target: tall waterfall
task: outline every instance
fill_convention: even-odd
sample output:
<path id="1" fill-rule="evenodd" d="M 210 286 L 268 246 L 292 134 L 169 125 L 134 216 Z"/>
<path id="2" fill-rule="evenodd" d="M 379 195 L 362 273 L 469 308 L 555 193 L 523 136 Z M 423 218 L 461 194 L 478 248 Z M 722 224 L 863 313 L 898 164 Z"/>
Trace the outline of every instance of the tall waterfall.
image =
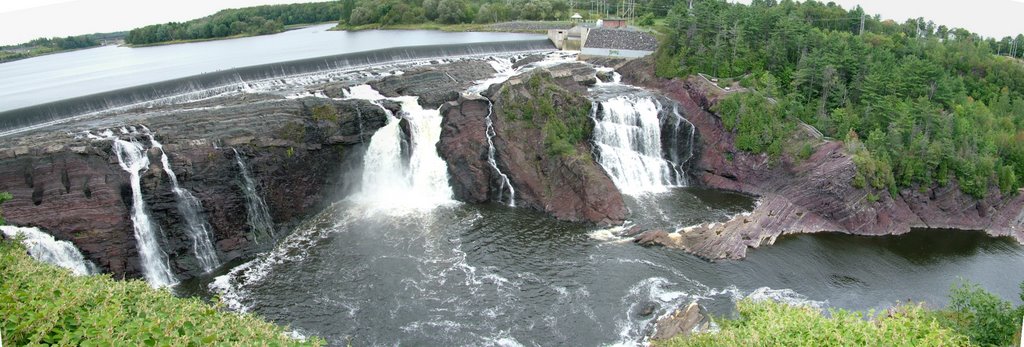
<path id="1" fill-rule="evenodd" d="M 176 197 L 178 210 L 184 219 L 186 231 L 192 242 L 192 250 L 204 272 L 208 272 L 220 265 L 213 243 L 211 242 L 212 228 L 202 214 L 202 202 L 189 191 L 180 187 L 176 174 L 172 169 L 168 157 L 161 144 L 150 133 L 149 137 L 153 148 L 158 148 L 161 153 L 161 163 L 172 184 L 172 190 Z"/>
<path id="2" fill-rule="evenodd" d="M 661 104 L 652 97 L 634 96 L 618 96 L 602 102 L 600 113 L 595 108 L 594 115 L 596 125 L 594 131 L 594 139 L 598 147 L 599 162 L 623 193 L 632 195 L 646 193 L 666 191 L 670 186 L 678 186 L 680 182 L 674 165 L 663 157 L 661 126 L 658 116 L 662 109 Z"/>
<path id="3" fill-rule="evenodd" d="M 237 150 L 233 149 L 237 164 L 241 172 L 243 181 L 242 188 L 246 202 L 247 213 L 247 217 L 251 230 L 256 242 L 260 242 L 260 238 L 274 239 L 274 225 L 267 205 L 256 189 L 256 185 L 245 163 Z"/>
<path id="4" fill-rule="evenodd" d="M 496 134 L 493 124 L 492 118 L 493 112 L 493 103 L 488 100 L 489 107 L 486 119 L 486 127 L 485 132 L 488 144 L 488 162 L 498 174 L 502 180 L 502 185 L 499 190 L 503 195 L 506 188 L 509 190 L 508 206 L 515 207 L 515 190 L 508 176 L 501 171 L 496 162 L 496 150 L 494 146 L 493 139 Z M 502 197 L 500 194 L 497 200 L 501 201 Z"/>
<path id="5" fill-rule="evenodd" d="M 436 146 L 440 138 L 442 116 L 437 109 L 425 110 L 417 103 L 417 97 L 404 96 L 389 99 L 400 102 L 402 106 L 402 119 L 395 117 L 386 108 L 381 107 L 389 115 L 387 124 L 374 133 L 364 156 L 364 166 L 361 190 L 351 198 L 355 201 L 383 207 L 405 209 L 429 209 L 452 201 L 453 193 L 448 181 L 447 163 L 438 155 Z M 346 96 L 350 98 L 368 99 L 376 103 L 385 98 L 368 86 L 351 87 Z M 411 152 L 407 166 L 404 162 L 401 150 L 402 137 L 401 120 L 408 122 Z"/>
<path id="6" fill-rule="evenodd" d="M 9 238 L 15 238 L 21 235 L 23 243 L 32 257 L 38 260 L 71 270 L 75 275 L 85 275 L 94 274 L 99 272 L 93 263 L 85 259 L 78 249 L 70 241 L 61 241 L 37 228 L 31 227 L 0 226 L 0 231 Z"/>
<path id="7" fill-rule="evenodd" d="M 142 196 L 141 181 L 141 171 L 148 169 L 149 160 L 142 145 L 134 140 L 126 141 L 114 137 L 113 148 L 121 167 L 130 174 L 133 204 L 131 215 L 136 240 L 144 275 L 148 283 L 154 287 L 161 287 L 175 284 L 176 280 L 170 269 L 167 256 L 161 249 L 157 237 L 157 227 L 151 220 Z"/>

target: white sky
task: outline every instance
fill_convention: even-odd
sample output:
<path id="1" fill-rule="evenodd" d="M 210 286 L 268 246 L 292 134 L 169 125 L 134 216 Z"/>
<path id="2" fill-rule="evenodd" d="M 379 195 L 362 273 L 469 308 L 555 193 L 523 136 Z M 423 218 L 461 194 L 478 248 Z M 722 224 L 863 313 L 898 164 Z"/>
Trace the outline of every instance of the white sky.
<path id="1" fill-rule="evenodd" d="M 0 0 L 0 45 L 20 43 L 39 37 L 62 36 L 126 30 L 141 26 L 172 21 L 183 21 L 209 15 L 221 9 L 267 4 L 303 2 L 313 2 L 318 0 Z M 1024 0 L 832 0 L 847 9 L 859 4 L 870 14 L 881 14 L 883 18 L 894 19 L 901 22 L 908 18 L 924 17 L 938 24 L 953 27 L 962 27 L 986 36 L 999 38 L 1024 32 Z M 750 0 L 735 0 L 746 3 Z"/>

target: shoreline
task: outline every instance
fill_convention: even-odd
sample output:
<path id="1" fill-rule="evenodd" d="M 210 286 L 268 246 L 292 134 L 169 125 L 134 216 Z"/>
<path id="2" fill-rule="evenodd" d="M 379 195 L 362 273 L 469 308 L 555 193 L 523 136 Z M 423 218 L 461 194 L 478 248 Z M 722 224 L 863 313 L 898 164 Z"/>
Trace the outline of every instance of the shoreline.
<path id="1" fill-rule="evenodd" d="M 298 24 L 285 26 L 283 30 L 266 34 L 244 34 L 221 37 L 206 38 L 202 39 L 180 40 L 168 41 L 145 44 L 130 44 L 124 43 L 117 45 L 121 47 L 136 48 L 141 48 L 180 44 L 204 42 L 237 39 L 242 38 L 263 36 L 279 34 L 285 32 L 303 29 L 315 26 L 322 25 L 332 24 L 337 22 L 332 21 L 330 22 L 326 22 L 303 24 Z"/>

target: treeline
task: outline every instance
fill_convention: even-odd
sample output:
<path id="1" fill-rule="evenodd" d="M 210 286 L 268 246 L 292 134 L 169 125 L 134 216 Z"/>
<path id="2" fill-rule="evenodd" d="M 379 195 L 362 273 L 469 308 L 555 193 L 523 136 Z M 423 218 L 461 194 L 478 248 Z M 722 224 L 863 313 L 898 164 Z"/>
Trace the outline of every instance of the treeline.
<path id="1" fill-rule="evenodd" d="M 998 55 L 1007 53 L 1012 38 L 987 39 L 961 28 L 950 28 L 918 18 L 901 23 L 866 16 L 860 7 L 848 11 L 832 3 L 755 0 L 749 5 L 727 3 L 723 0 L 695 0 L 691 9 L 688 1 L 678 2 L 667 17 L 668 30 L 657 56 L 657 70 L 661 76 L 684 76 L 700 72 L 740 80 L 756 97 L 734 97 L 720 106 L 722 116 L 730 119 L 741 149 L 778 155 L 786 150 L 783 146 L 800 121 L 813 125 L 829 137 L 848 140 L 859 172 L 853 184 L 887 190 L 894 195 L 903 187 L 928 187 L 956 182 L 963 191 L 979 198 L 998 188 L 1004 193 L 1013 193 L 1024 184 L 1024 66 L 1019 58 Z M 1016 38 L 1024 45 L 1024 35 Z"/>
<path id="2" fill-rule="evenodd" d="M 371 24 L 387 25 L 418 24 L 432 22 L 443 24 L 492 23 L 519 20 L 568 20 L 573 14 L 569 1 L 563 0 L 515 0 L 511 1 L 499 0 L 470 1 L 464 0 L 414 0 L 410 1 L 398 0 L 342 0 L 342 10 L 340 22 L 352 26 L 359 26 Z M 576 12 L 587 15 L 587 8 L 577 7 Z"/>
<path id="3" fill-rule="evenodd" d="M 308 24 L 336 21 L 341 14 L 341 7 L 337 1 L 330 2 L 272 5 L 222 10 L 210 16 L 185 22 L 175 22 L 147 26 L 131 30 L 125 39 L 128 44 L 141 45 L 177 41 L 211 39 L 242 35 L 248 36 L 270 34 L 283 31 L 287 25 Z"/>
<path id="4" fill-rule="evenodd" d="M 103 40 L 109 37 L 114 38 L 118 37 L 116 33 L 110 34 L 93 34 L 74 36 L 46 38 L 39 38 L 22 44 L 6 46 L 0 46 L 0 63 L 33 57 L 39 55 L 53 53 L 68 50 L 93 47 L 101 45 Z"/>

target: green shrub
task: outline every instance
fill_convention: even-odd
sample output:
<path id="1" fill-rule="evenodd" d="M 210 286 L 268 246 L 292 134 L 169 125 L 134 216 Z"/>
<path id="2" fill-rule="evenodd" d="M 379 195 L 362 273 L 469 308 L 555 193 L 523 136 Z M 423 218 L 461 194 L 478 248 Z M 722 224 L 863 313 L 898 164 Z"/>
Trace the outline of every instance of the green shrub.
<path id="1" fill-rule="evenodd" d="M 5 202 L 11 200 L 13 197 L 10 193 L 6 192 L 0 192 L 0 205 L 1 205 Z M 6 224 L 6 222 L 2 214 L 2 208 L 0 208 L 0 225 Z"/>
<path id="2" fill-rule="evenodd" d="M 739 319 L 718 321 L 721 329 L 718 333 L 700 334 L 690 337 L 680 337 L 664 341 L 654 341 L 655 346 L 872 346 L 969 346 L 967 338 L 943 326 L 921 306 L 900 306 L 885 314 L 867 313 L 871 320 L 864 320 L 864 313 L 841 310 L 830 311 L 829 317 L 822 315 L 818 309 L 807 307 L 797 307 L 771 301 L 757 302 L 745 300 L 737 304 Z"/>
<path id="3" fill-rule="evenodd" d="M 336 123 L 339 121 L 339 117 L 338 112 L 334 105 L 330 104 L 326 104 L 317 106 L 312 109 L 312 115 L 314 120 L 319 121 L 326 121 Z"/>
<path id="4" fill-rule="evenodd" d="M 27 255 L 24 247 L 15 240 L 0 241 L 0 315 L 3 319 L 0 328 L 4 345 L 18 346 L 46 344 L 96 346 L 150 346 L 154 345 L 181 346 L 230 345 L 321 345 L 325 342 L 315 338 L 305 342 L 290 339 L 283 328 L 264 321 L 253 315 L 224 312 L 195 298 L 175 298 L 169 291 L 152 289 L 145 282 L 137 280 L 117 281 L 105 275 L 78 277 L 63 269 L 36 261 Z"/>
<path id="5" fill-rule="evenodd" d="M 968 336 L 973 344 L 988 346 L 1003 346 L 1018 345 L 1022 316 L 1024 316 L 1024 306 L 1014 308 L 1012 304 L 987 291 L 972 283 L 963 282 L 955 284 L 951 290 L 951 300 L 947 310 L 938 314 L 942 319 L 943 324 Z M 1024 284 L 1022 282 L 1021 297 L 1024 298 Z"/>

